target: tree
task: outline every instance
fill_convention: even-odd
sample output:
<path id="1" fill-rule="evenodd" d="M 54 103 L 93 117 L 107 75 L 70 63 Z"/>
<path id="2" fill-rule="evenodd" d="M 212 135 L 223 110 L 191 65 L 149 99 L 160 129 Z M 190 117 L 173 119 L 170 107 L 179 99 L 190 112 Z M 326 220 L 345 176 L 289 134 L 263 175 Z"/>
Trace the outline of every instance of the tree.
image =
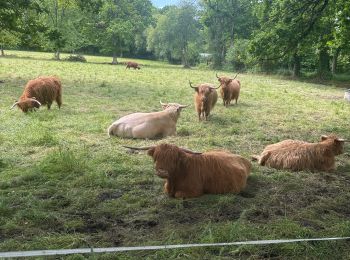
<path id="1" fill-rule="evenodd" d="M 55 51 L 55 59 L 60 60 L 60 51 L 65 50 L 74 52 L 75 50 L 83 47 L 89 44 L 88 35 L 84 34 L 84 28 L 89 25 L 89 18 L 92 18 L 91 13 L 98 12 L 101 5 L 100 0 L 89 0 L 85 1 L 81 0 L 43 0 L 43 6 L 46 17 L 44 18 L 48 27 L 46 35 L 49 41 L 45 47 Z"/>
<path id="2" fill-rule="evenodd" d="M 148 49 L 154 51 L 158 57 L 166 58 L 170 61 L 179 59 L 185 68 L 190 66 L 190 54 L 197 55 L 193 52 L 193 48 L 190 49 L 190 46 L 197 42 L 199 34 L 199 23 L 196 17 L 197 13 L 196 8 L 191 2 L 185 1 L 178 7 L 173 6 L 169 8 L 162 14 L 158 15 L 156 26 L 148 29 L 147 35 L 147 41 Z"/>
<path id="3" fill-rule="evenodd" d="M 128 50 L 131 45 L 135 42 L 135 35 L 141 34 L 146 27 L 150 24 L 152 18 L 151 14 L 152 10 L 152 3 L 148 0 L 136 0 L 132 1 L 124 0 L 106 0 L 103 5 L 99 14 L 99 20 L 96 26 L 99 39 L 99 44 L 101 47 L 103 52 L 108 53 L 112 53 L 113 57 L 112 64 L 117 64 L 117 54 L 122 55 L 123 52 Z"/>
<path id="4" fill-rule="evenodd" d="M 327 70 L 326 59 L 327 50 L 324 43 L 327 37 L 328 31 L 324 36 L 324 29 L 328 26 L 319 26 L 322 17 L 324 16 L 329 5 L 329 0 L 315 1 L 284 0 L 272 1 L 267 0 L 261 1 L 257 0 L 255 4 L 255 11 L 260 23 L 260 28 L 254 32 L 251 48 L 251 50 L 258 60 L 262 61 L 267 60 L 280 60 L 286 57 L 292 57 L 294 68 L 294 76 L 300 75 L 301 62 L 303 46 L 312 39 L 319 42 L 319 73 L 324 70 Z M 316 30 L 317 25 L 321 30 Z"/>
<path id="5" fill-rule="evenodd" d="M 234 46 L 236 38 L 245 39 L 249 38 L 252 30 L 256 27 L 256 19 L 253 15 L 252 10 L 252 1 L 238 0 L 202 0 L 201 3 L 202 7 L 201 20 L 205 27 L 209 38 L 209 52 L 213 53 L 213 66 L 216 68 L 220 68 L 223 64 L 228 49 Z"/>
<path id="6" fill-rule="evenodd" d="M 42 28 L 36 18 L 37 14 L 41 12 L 42 10 L 39 2 L 35 0 L 9 0 L 5 1 L 0 1 L 0 42 L 1 56 L 4 56 L 4 46 L 10 46 L 12 47 L 18 45 L 20 41 L 21 34 L 28 34 L 29 31 L 38 30 L 39 32 Z"/>
<path id="7" fill-rule="evenodd" d="M 12 31 L 2 30 L 0 36 L 0 46 L 1 56 L 5 56 L 4 49 L 5 46 L 12 47 L 13 47 L 17 46 L 20 42 L 19 33 Z"/>

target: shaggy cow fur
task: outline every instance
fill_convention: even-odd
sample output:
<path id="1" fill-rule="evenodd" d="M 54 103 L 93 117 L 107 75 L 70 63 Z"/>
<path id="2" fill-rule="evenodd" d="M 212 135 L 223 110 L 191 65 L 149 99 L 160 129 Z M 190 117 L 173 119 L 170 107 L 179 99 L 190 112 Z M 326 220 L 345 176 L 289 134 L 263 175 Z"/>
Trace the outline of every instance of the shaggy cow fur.
<path id="1" fill-rule="evenodd" d="M 42 105 L 47 105 L 49 110 L 54 100 L 57 102 L 59 108 L 61 107 L 62 101 L 62 86 L 60 81 L 57 77 L 53 76 L 43 76 L 29 81 L 26 85 L 23 93 L 19 100 L 12 107 L 16 105 L 24 112 L 28 112 L 35 108 L 39 108 Z"/>
<path id="2" fill-rule="evenodd" d="M 261 155 L 253 158 L 258 160 L 259 164 L 278 169 L 286 169 L 294 171 L 300 171 L 304 170 L 315 171 L 324 171 L 329 172 L 335 170 L 335 156 L 343 153 L 343 146 L 345 140 L 337 138 L 334 134 L 329 136 L 322 136 L 320 142 L 316 143 L 311 143 L 295 140 L 285 140 L 275 144 L 269 145 L 265 148 Z"/>
<path id="3" fill-rule="evenodd" d="M 197 197 L 206 194 L 238 193 L 244 189 L 246 185 L 247 178 L 250 172 L 251 164 L 248 160 L 238 155 L 233 154 L 226 151 L 211 151 L 201 154 L 197 154 L 170 144 L 162 144 L 148 149 L 148 154 L 153 158 L 155 165 L 156 175 L 165 180 L 164 190 L 169 196 L 177 198 L 186 198 Z"/>
<path id="4" fill-rule="evenodd" d="M 130 69 L 131 68 L 137 69 L 141 69 L 138 63 L 129 61 L 130 62 L 125 63 L 128 65 L 125 67 Z"/>
<path id="5" fill-rule="evenodd" d="M 236 105 L 237 104 L 240 92 L 240 90 L 241 84 L 239 80 L 235 79 L 238 76 L 236 75 L 233 79 L 225 76 L 217 77 L 221 87 L 221 91 L 220 91 L 224 106 L 226 106 L 226 107 L 230 105 L 231 100 L 235 100 Z"/>
<path id="6" fill-rule="evenodd" d="M 211 111 L 214 107 L 217 101 L 218 96 L 217 93 L 215 86 L 211 84 L 207 83 L 201 84 L 196 87 L 193 87 L 190 81 L 190 87 L 194 88 L 195 89 L 194 100 L 195 104 L 195 108 L 198 114 L 199 122 L 202 118 L 203 119 L 207 120 L 209 115 Z"/>

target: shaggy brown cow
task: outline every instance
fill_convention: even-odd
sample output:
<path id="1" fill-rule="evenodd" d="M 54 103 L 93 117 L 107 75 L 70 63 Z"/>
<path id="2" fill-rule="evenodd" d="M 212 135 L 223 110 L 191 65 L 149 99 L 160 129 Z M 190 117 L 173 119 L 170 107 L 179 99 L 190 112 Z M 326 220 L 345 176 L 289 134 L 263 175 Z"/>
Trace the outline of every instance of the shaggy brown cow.
<path id="1" fill-rule="evenodd" d="M 234 79 L 224 76 L 218 77 L 217 73 L 216 76 L 217 77 L 221 87 L 221 98 L 222 96 L 224 106 L 228 107 L 230 104 L 231 100 L 235 100 L 236 105 L 239 97 L 241 84 L 239 80 L 235 79 L 236 78 L 238 74 L 233 78 Z"/>
<path id="2" fill-rule="evenodd" d="M 125 67 L 130 69 L 131 68 L 137 69 L 141 69 L 138 63 L 129 61 L 130 62 L 125 63 L 128 65 Z"/>
<path id="3" fill-rule="evenodd" d="M 195 108 L 198 114 L 199 122 L 202 118 L 203 119 L 207 120 L 211 110 L 213 109 L 217 101 L 218 96 L 217 93 L 216 89 L 220 87 L 215 87 L 214 85 L 207 83 L 201 84 L 196 87 L 192 86 L 191 82 L 189 82 L 191 88 L 195 89 L 194 101 L 195 103 Z"/>
<path id="4" fill-rule="evenodd" d="M 275 144 L 269 145 L 263 151 L 260 156 L 254 156 L 253 159 L 258 160 L 259 165 L 263 165 L 278 169 L 288 169 L 294 171 L 310 170 L 311 171 L 324 171 L 329 172 L 335 170 L 335 156 L 343 153 L 343 147 L 345 140 L 337 138 L 334 134 L 329 136 L 322 136 L 320 142 L 316 143 L 312 143 L 296 140 L 285 140 Z"/>
<path id="5" fill-rule="evenodd" d="M 56 101 L 60 109 L 62 102 L 62 86 L 60 81 L 57 77 L 53 76 L 43 76 L 29 81 L 25 86 L 24 91 L 19 100 L 19 101 L 15 102 L 11 109 L 17 105 L 23 112 L 27 112 L 46 104 L 49 110 L 53 101 Z"/>
<path id="6" fill-rule="evenodd" d="M 156 175 L 165 180 L 164 190 L 170 197 L 181 198 L 186 198 L 197 197 L 206 194 L 238 193 L 245 188 L 247 179 L 251 168 L 251 163 L 246 159 L 238 155 L 233 154 L 226 151 L 211 151 L 203 153 L 197 153 L 169 144 L 161 144 L 156 146 L 141 148 L 126 147 L 128 148 L 142 150 L 148 150 L 148 154 L 153 158 L 155 165 Z"/>

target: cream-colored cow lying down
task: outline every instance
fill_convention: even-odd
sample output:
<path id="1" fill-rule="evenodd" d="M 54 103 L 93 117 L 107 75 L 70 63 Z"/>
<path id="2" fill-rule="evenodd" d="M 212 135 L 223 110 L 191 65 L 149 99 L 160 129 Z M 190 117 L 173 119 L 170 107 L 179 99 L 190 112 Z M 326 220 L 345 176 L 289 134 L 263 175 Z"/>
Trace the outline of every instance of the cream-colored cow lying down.
<path id="1" fill-rule="evenodd" d="M 160 102 L 163 108 L 163 111 L 147 113 L 134 113 L 123 117 L 114 122 L 108 129 L 109 136 L 117 136 L 127 138 L 152 139 L 165 137 L 169 135 L 176 135 L 176 124 L 181 112 L 182 108 L 188 107 L 186 105 L 182 105 L 175 103 L 164 103 Z"/>

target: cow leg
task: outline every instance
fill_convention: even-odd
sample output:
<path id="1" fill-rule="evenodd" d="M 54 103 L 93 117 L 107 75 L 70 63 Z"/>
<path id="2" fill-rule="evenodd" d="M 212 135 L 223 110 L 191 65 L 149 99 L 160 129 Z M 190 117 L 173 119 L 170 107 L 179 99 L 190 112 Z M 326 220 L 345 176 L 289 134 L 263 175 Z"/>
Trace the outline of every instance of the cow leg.
<path id="1" fill-rule="evenodd" d="M 50 111 L 51 105 L 53 103 L 47 103 L 47 106 Z"/>
<path id="2" fill-rule="evenodd" d="M 58 105 L 59 108 L 59 110 L 62 104 L 62 97 L 60 96 L 59 95 L 56 99 L 56 101 Z"/>
<path id="3" fill-rule="evenodd" d="M 169 186 L 168 181 L 165 181 L 164 186 L 164 192 L 168 194 L 170 193 L 169 188 Z"/>

